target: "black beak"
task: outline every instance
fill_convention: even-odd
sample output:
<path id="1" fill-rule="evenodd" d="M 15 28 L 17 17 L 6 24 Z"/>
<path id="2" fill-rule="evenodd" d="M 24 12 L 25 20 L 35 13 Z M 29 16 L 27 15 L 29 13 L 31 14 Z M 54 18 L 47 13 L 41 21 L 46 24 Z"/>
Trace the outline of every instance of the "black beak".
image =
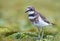
<path id="1" fill-rule="evenodd" d="M 27 11 L 24 12 L 26 13 L 31 10 L 27 10 Z"/>
<path id="2" fill-rule="evenodd" d="M 26 14 L 28 11 L 25 11 Z"/>

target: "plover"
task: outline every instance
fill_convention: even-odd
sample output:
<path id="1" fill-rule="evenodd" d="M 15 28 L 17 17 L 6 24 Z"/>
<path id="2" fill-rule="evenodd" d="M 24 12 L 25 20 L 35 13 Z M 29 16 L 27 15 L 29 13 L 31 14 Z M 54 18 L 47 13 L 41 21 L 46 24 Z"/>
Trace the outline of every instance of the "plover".
<path id="1" fill-rule="evenodd" d="M 44 27 L 50 25 L 54 25 L 54 24 L 48 21 L 45 16 L 44 16 L 40 13 L 36 11 L 36 9 L 32 6 L 28 6 L 25 12 L 26 13 L 28 14 L 28 18 L 31 22 L 31 23 L 37 27 L 38 31 L 38 39 L 42 39 L 41 38 L 43 39 L 44 29 Z M 40 28 L 42 28 L 42 38 L 40 35 Z"/>

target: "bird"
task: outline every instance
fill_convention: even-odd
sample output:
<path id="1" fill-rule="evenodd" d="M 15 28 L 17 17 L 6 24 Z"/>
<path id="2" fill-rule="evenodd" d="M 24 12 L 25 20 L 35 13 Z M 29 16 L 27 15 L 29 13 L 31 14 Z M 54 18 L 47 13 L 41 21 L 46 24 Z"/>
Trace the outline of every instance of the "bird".
<path id="1" fill-rule="evenodd" d="M 28 6 L 26 9 L 25 13 L 29 14 L 28 15 L 28 18 L 33 25 L 37 27 L 38 31 L 38 37 L 39 41 L 41 38 L 43 41 L 44 32 L 44 28 L 45 26 L 54 25 L 54 23 L 52 23 L 49 21 L 48 21 L 46 17 L 40 13 L 32 6 Z M 40 35 L 41 33 L 40 32 L 40 28 L 42 28 L 42 36 Z"/>

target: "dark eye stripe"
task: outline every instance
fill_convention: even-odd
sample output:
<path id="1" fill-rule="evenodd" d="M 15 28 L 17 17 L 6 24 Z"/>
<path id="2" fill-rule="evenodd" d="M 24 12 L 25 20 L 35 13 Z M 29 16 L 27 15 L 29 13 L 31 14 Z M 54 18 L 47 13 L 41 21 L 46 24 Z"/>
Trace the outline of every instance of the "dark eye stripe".
<path id="1" fill-rule="evenodd" d="M 35 16 L 35 14 L 29 14 L 29 16 Z"/>

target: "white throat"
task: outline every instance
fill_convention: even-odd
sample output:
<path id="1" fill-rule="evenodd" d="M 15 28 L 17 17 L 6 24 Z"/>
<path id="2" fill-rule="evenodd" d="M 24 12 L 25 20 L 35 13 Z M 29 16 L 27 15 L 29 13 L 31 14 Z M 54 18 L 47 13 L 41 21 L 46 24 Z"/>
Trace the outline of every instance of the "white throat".
<path id="1" fill-rule="evenodd" d="M 35 11 L 29 11 L 26 13 L 31 14 L 35 13 L 33 12 Z"/>

